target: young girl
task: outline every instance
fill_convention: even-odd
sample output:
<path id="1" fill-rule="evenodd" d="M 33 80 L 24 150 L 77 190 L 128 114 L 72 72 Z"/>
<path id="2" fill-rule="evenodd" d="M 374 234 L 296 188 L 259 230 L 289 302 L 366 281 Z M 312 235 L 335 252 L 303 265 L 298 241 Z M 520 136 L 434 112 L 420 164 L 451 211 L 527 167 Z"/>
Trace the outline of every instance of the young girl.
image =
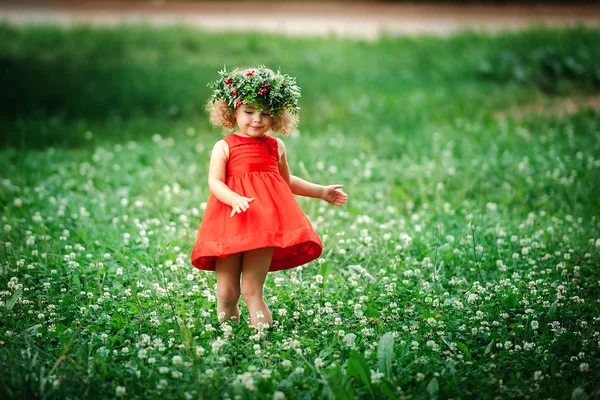
<path id="1" fill-rule="evenodd" d="M 251 323 L 255 328 L 272 323 L 272 316 L 263 298 L 263 288 L 267 272 L 293 268 L 318 258 L 322 251 L 321 241 L 295 200 L 294 194 L 322 199 L 336 206 L 346 203 L 347 195 L 341 190 L 342 185 L 320 186 L 290 175 L 284 142 L 268 135 L 271 130 L 287 135 L 297 122 L 298 100 L 301 92 L 294 79 L 261 66 L 257 68 L 237 69 L 231 72 L 221 71 L 217 81 L 209 85 L 214 91 L 208 106 L 211 123 L 224 128 L 235 128 L 235 132 L 216 143 L 212 150 L 209 170 L 208 185 L 211 192 L 191 257 L 192 264 L 199 269 L 215 271 L 217 282 L 217 310 L 219 321 L 223 322 L 230 318 L 239 322 L 240 315 L 238 301 L 241 293 L 249 311 Z"/>

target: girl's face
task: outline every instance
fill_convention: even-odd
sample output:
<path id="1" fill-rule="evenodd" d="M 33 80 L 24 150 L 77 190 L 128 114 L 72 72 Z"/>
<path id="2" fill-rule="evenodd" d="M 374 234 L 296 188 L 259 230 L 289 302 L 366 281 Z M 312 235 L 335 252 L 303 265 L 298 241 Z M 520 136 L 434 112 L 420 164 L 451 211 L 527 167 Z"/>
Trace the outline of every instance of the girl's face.
<path id="1" fill-rule="evenodd" d="M 268 109 L 264 109 L 258 112 L 256 105 L 244 104 L 237 108 L 234 115 L 238 125 L 237 133 L 242 136 L 255 138 L 262 137 L 271 128 L 272 120 Z"/>

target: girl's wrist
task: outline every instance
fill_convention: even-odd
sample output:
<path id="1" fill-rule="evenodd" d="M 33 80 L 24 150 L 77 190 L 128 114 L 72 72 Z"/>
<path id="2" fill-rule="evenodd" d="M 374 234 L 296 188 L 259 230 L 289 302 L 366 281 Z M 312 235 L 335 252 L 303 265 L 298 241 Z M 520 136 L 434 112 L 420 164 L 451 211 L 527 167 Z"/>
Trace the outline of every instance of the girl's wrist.
<path id="1" fill-rule="evenodd" d="M 319 198 L 323 200 L 327 199 L 326 198 L 326 187 L 324 186 L 319 185 Z"/>

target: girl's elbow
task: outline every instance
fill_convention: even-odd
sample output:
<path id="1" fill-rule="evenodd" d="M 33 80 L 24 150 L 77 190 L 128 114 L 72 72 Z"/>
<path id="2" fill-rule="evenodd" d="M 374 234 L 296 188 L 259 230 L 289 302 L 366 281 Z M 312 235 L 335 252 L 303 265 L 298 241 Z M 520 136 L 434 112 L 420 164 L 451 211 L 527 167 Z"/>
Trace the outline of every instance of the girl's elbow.
<path id="1" fill-rule="evenodd" d="M 209 190 L 213 195 L 220 181 L 218 179 L 210 178 L 208 180 L 208 186 Z"/>

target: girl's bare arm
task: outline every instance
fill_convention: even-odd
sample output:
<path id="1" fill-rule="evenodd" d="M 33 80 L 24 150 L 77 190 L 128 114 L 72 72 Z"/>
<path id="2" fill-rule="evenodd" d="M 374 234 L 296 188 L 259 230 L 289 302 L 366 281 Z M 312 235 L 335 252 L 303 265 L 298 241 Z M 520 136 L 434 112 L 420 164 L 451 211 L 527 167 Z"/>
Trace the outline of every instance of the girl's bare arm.
<path id="1" fill-rule="evenodd" d="M 220 201 L 232 207 L 232 215 L 246 211 L 250 207 L 249 203 L 255 200 L 252 198 L 247 198 L 238 194 L 233 191 L 225 184 L 226 172 L 226 166 L 228 159 L 228 148 L 226 142 L 222 140 L 216 143 L 212 149 L 209 167 L 208 184 L 210 192 Z"/>
<path id="2" fill-rule="evenodd" d="M 281 140 L 277 139 L 280 151 L 279 166 L 280 173 L 291 189 L 294 194 L 302 196 L 322 199 L 333 205 L 337 206 L 346 203 L 348 195 L 341 190 L 342 185 L 329 185 L 325 186 L 312 183 L 290 174 L 289 168 L 286 157 L 285 146 Z"/>

